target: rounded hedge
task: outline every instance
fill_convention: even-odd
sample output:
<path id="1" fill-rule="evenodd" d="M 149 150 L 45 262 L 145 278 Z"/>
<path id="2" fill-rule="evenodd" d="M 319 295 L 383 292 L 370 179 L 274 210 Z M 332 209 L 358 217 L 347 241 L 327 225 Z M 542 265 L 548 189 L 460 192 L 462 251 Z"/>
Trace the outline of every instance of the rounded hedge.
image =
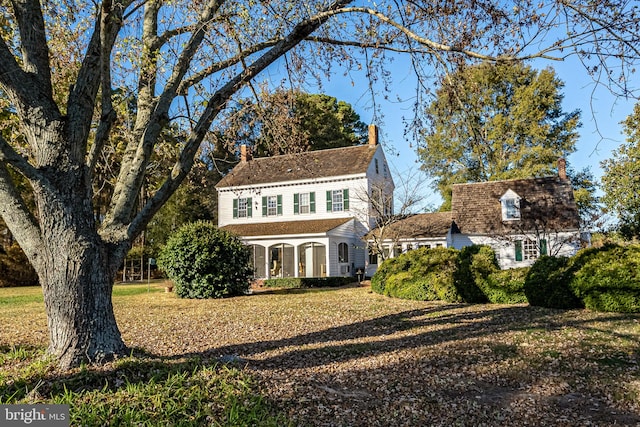
<path id="1" fill-rule="evenodd" d="M 487 293 L 484 289 L 488 286 L 489 276 L 494 272 L 499 271 L 499 266 L 494 252 L 492 248 L 486 245 L 471 245 L 461 249 L 459 253 L 459 259 L 458 270 L 456 274 L 456 286 L 463 298 L 464 302 L 475 303 L 485 303 L 490 301 Z"/>
<path id="2" fill-rule="evenodd" d="M 572 267 L 570 258 L 560 257 L 542 256 L 532 265 L 526 277 L 524 285 L 524 291 L 530 305 L 552 308 L 568 309 L 575 308 L 583 308 L 584 304 L 582 302 L 573 291 L 569 285 L 572 277 Z"/>
<path id="3" fill-rule="evenodd" d="M 219 229 L 211 222 L 200 221 L 185 225 L 169 238 L 162 250 L 158 259 L 158 265 L 176 285 L 176 294 L 183 298 L 219 298 L 245 294 L 248 290 L 252 273 L 252 268 L 250 264 L 250 249 L 236 236 L 230 233 Z"/>
<path id="4" fill-rule="evenodd" d="M 454 249 L 440 248 L 429 249 L 423 248 L 404 253 L 395 258 L 385 260 L 380 266 L 371 281 L 372 290 L 381 294 L 398 298 L 431 301 L 438 300 L 449 302 L 462 302 L 463 298 L 456 287 L 455 274 L 458 268 L 458 251 Z"/>
<path id="5" fill-rule="evenodd" d="M 455 302 L 528 303 L 535 306 L 564 309 L 585 308 L 598 311 L 621 312 L 640 312 L 640 245 L 607 245 L 602 247 L 582 249 L 573 258 L 542 256 L 530 267 L 506 270 L 499 270 L 495 255 L 490 247 L 470 246 L 459 251 L 450 248 L 420 249 L 406 253 L 382 263 L 371 281 L 373 291 L 398 298 Z"/>
<path id="6" fill-rule="evenodd" d="M 530 269 L 529 267 L 522 267 L 503 270 L 498 270 L 490 273 L 486 281 L 477 284 L 491 303 L 504 304 L 510 304 L 527 303 L 528 301 L 524 291 L 524 286 L 526 278 Z"/>
<path id="7" fill-rule="evenodd" d="M 600 248 L 593 248 L 580 251 L 572 261 L 575 270 L 571 279 L 570 286 L 574 293 L 582 299 L 586 308 L 597 311 L 618 312 L 640 312 L 640 246 L 636 245 L 621 246 L 617 245 L 607 245 Z"/>

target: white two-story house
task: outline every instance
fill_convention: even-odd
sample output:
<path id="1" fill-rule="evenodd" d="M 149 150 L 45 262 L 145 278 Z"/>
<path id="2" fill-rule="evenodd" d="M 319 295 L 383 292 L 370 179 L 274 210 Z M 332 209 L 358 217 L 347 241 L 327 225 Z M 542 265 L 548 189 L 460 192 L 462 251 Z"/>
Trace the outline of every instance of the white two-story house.
<path id="1" fill-rule="evenodd" d="M 245 147 L 241 147 L 241 162 L 216 185 L 218 196 L 218 226 L 239 235 L 252 249 L 252 259 L 256 278 L 352 276 L 359 270 L 364 271 L 368 247 L 363 239 L 375 224 L 376 210 L 371 205 L 385 205 L 391 214 L 394 185 L 382 147 L 378 143 L 377 127 L 369 126 L 369 143 L 364 145 L 253 159 Z"/>

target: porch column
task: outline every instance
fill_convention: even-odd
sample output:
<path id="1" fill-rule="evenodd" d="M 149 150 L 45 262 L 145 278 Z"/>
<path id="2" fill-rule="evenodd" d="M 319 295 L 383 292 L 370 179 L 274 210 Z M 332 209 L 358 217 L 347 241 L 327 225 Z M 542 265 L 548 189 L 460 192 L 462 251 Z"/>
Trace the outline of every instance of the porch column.
<path id="1" fill-rule="evenodd" d="M 267 279 L 271 279 L 271 266 L 270 268 L 271 262 L 271 250 L 269 246 L 265 246 L 265 257 L 264 261 L 265 265 L 265 275 Z"/>

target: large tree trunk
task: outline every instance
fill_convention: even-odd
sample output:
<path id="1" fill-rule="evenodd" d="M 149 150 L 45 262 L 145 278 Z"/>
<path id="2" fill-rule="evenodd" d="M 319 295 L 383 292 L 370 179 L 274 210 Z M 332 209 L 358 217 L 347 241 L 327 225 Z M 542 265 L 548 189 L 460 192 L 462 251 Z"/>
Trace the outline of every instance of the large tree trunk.
<path id="1" fill-rule="evenodd" d="M 112 289 L 116 270 L 127 248 L 108 244 L 99 236 L 90 204 L 90 185 L 84 183 L 82 177 L 60 174 L 53 187 L 45 188 L 34 187 L 38 207 L 43 247 L 38 249 L 34 264 L 42 285 L 50 337 L 48 351 L 57 357 L 62 367 L 67 368 L 84 363 L 101 363 L 125 354 L 127 350 L 117 326 L 112 304 Z"/>
<path id="2" fill-rule="evenodd" d="M 65 368 L 76 366 L 82 362 L 101 363 L 126 353 L 126 348 L 116 323 L 112 305 L 112 278 L 105 256 L 104 249 L 94 242 L 81 236 L 78 242 L 61 236 L 61 240 L 55 241 L 49 240 L 51 248 L 47 248 L 48 259 L 41 276 L 50 337 L 48 351 L 59 359 L 60 365 Z"/>

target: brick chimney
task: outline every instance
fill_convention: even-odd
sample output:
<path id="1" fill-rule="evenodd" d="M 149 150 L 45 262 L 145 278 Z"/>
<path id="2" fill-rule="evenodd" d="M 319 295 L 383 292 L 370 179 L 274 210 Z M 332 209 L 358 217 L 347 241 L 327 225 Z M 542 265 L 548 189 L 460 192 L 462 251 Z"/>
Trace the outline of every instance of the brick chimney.
<path id="1" fill-rule="evenodd" d="M 240 157 L 241 163 L 245 163 L 251 160 L 252 158 L 250 151 L 247 146 L 243 144 L 243 145 L 240 146 Z"/>
<path id="2" fill-rule="evenodd" d="M 567 180 L 566 165 L 566 160 L 563 158 L 559 158 L 557 162 L 558 176 L 561 179 Z"/>
<path id="3" fill-rule="evenodd" d="M 378 130 L 376 125 L 371 123 L 368 127 L 368 141 L 369 147 L 376 147 L 378 144 Z"/>

